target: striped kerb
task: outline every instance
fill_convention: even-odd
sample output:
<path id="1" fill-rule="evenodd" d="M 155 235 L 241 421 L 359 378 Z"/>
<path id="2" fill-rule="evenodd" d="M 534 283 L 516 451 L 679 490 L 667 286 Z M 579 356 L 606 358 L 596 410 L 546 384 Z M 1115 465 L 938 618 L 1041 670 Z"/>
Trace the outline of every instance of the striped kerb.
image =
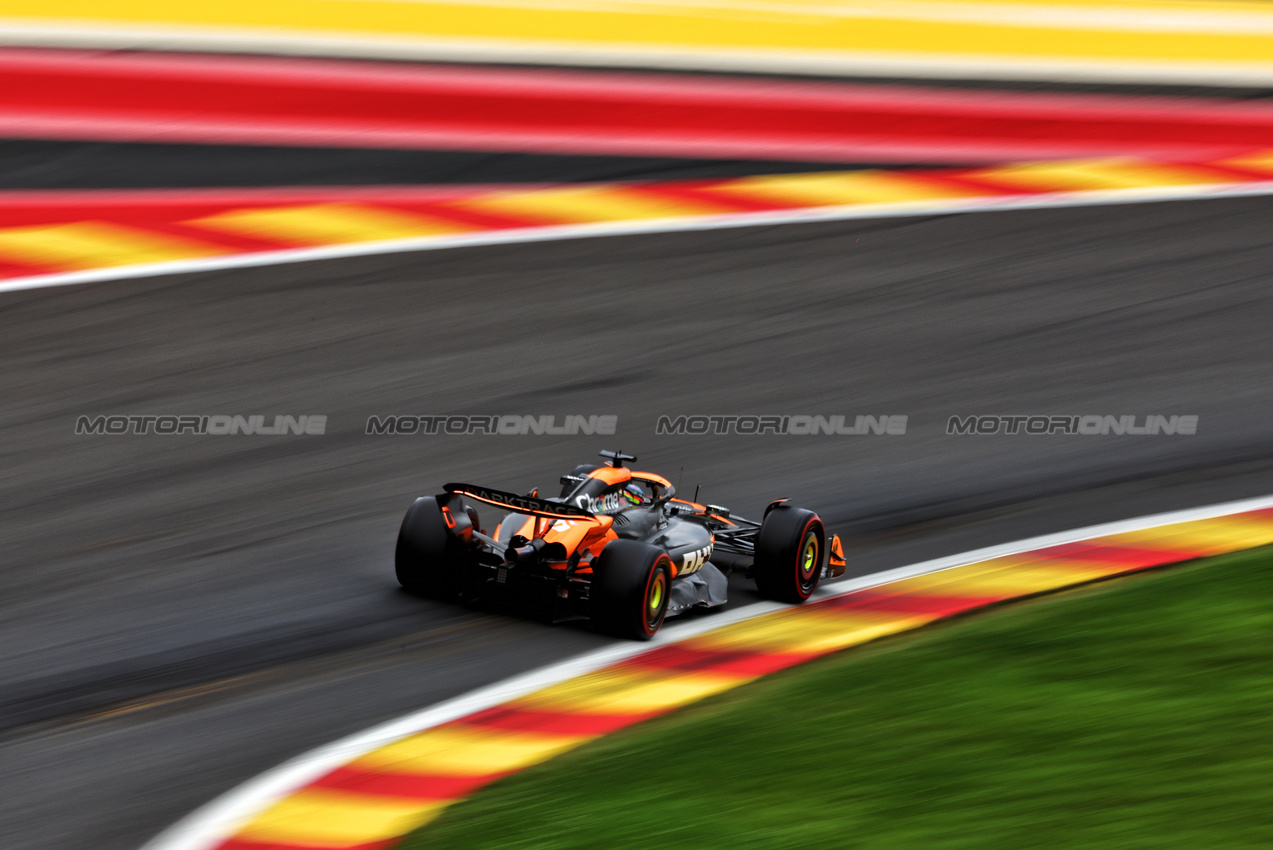
<path id="1" fill-rule="evenodd" d="M 446 241 L 478 233 L 528 231 L 539 228 L 658 221 L 677 222 L 801 211 L 921 209 L 940 213 L 942 204 L 1020 198 L 1122 194 L 1134 197 L 1160 192 L 1273 183 L 1273 151 L 1257 151 L 1240 157 L 1208 162 L 1181 163 L 1119 158 L 1025 162 L 988 168 L 925 170 L 869 170 L 633 184 L 618 183 L 526 188 L 374 188 L 311 190 L 305 204 L 285 199 L 289 190 L 190 192 L 164 190 L 116 192 L 0 192 L 0 279 L 138 264 L 405 239 Z"/>
<path id="2" fill-rule="evenodd" d="M 987 605 L 1204 556 L 1220 554 L 1273 543 L 1273 510 L 1263 510 L 1095 538 L 983 561 L 777 611 L 647 651 L 632 658 L 404 738 L 356 758 L 268 806 L 217 846 L 222 850 L 358 850 L 390 847 L 408 832 L 438 816 L 451 803 L 508 774 L 539 763 L 596 738 L 805 661 Z"/>

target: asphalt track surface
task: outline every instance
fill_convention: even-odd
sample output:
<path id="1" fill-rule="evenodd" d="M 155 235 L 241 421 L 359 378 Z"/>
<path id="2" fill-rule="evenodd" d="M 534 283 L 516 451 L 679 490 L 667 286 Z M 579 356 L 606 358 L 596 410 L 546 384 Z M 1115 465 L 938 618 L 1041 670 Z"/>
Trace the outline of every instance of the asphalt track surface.
<path id="1" fill-rule="evenodd" d="M 121 189 L 411 184 L 452 184 L 553 183 L 720 178 L 766 174 L 842 170 L 873 165 L 859 164 L 661 157 L 594 156 L 436 150 L 432 151 L 239 145 L 162 144 L 0 139 L 0 190 L 89 189 Z"/>
<path id="2" fill-rule="evenodd" d="M 815 508 L 844 536 L 854 575 L 1064 528 L 1273 492 L 1273 352 L 1266 325 L 1273 312 L 1273 198 L 1253 198 L 798 225 L 447 250 L 107 283 L 1 295 L 0 538 L 5 542 L 0 587 L 0 843 L 6 848 L 132 848 L 205 801 L 295 754 L 413 709 L 604 643 L 588 630 L 417 600 L 396 589 L 391 565 L 395 529 L 411 498 L 457 478 L 512 490 L 554 486 L 557 473 L 612 447 L 746 515 L 781 495 Z M 365 436 L 366 417 L 398 413 L 618 414 L 616 437 Z M 74 436 L 76 416 L 100 414 L 327 414 L 327 434 L 313 437 Z M 950 414 L 1024 414 L 1198 414 L 1194 437 L 946 436 Z M 655 436 L 656 416 L 682 414 L 909 414 L 906 436 Z M 737 584 L 732 606 L 754 598 Z"/>

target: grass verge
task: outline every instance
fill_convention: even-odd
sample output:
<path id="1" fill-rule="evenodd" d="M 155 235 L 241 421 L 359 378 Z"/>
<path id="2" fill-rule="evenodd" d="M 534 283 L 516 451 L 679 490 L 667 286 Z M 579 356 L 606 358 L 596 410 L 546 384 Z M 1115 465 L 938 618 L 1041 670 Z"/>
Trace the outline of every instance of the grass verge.
<path id="1" fill-rule="evenodd" d="M 842 653 L 773 676 L 609 737 L 489 786 L 411 836 L 403 848 L 837 848 L 1267 848 L 1273 846 L 1273 550 L 1262 549 L 1011 605 Z"/>

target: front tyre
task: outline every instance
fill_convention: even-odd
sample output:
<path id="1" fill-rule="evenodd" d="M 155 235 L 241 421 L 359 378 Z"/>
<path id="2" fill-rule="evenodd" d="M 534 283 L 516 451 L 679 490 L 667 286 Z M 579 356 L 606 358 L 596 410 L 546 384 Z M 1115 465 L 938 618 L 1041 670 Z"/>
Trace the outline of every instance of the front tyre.
<path id="1" fill-rule="evenodd" d="M 764 519 L 757 537 L 752 573 L 761 594 L 767 598 L 788 603 L 802 603 L 810 597 L 818 585 L 825 559 L 825 530 L 819 517 L 813 512 L 783 504 L 772 509 Z"/>
<path id="2" fill-rule="evenodd" d="M 647 641 L 659 630 L 665 618 L 670 594 L 672 563 L 666 552 L 660 548 L 632 540 L 614 540 L 607 544 L 594 565 L 590 594 L 591 621 L 597 630 L 620 637 Z"/>
<path id="3" fill-rule="evenodd" d="M 395 570 L 398 581 L 407 591 L 420 595 L 438 597 L 446 595 L 455 586 L 463 565 L 463 556 L 458 541 L 448 532 L 437 497 L 419 497 L 408 510 L 401 525 L 395 551 Z"/>

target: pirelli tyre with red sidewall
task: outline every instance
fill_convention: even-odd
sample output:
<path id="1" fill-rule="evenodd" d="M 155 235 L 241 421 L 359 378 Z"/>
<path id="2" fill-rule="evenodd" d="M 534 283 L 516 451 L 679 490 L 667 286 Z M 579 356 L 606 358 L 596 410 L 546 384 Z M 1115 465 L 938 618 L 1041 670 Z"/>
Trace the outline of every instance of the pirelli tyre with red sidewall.
<path id="1" fill-rule="evenodd" d="M 590 619 L 597 630 L 619 637 L 648 640 L 659 630 L 667 613 L 672 581 L 673 563 L 667 552 L 655 546 L 632 540 L 610 541 L 602 551 L 595 566 L 589 595 Z"/>
<path id="2" fill-rule="evenodd" d="M 808 599 L 817 588 L 827 557 L 826 535 L 822 521 L 814 512 L 781 502 L 771 506 L 764 517 L 756 539 L 752 575 L 761 594 L 767 598 L 788 603 L 801 603 Z"/>

